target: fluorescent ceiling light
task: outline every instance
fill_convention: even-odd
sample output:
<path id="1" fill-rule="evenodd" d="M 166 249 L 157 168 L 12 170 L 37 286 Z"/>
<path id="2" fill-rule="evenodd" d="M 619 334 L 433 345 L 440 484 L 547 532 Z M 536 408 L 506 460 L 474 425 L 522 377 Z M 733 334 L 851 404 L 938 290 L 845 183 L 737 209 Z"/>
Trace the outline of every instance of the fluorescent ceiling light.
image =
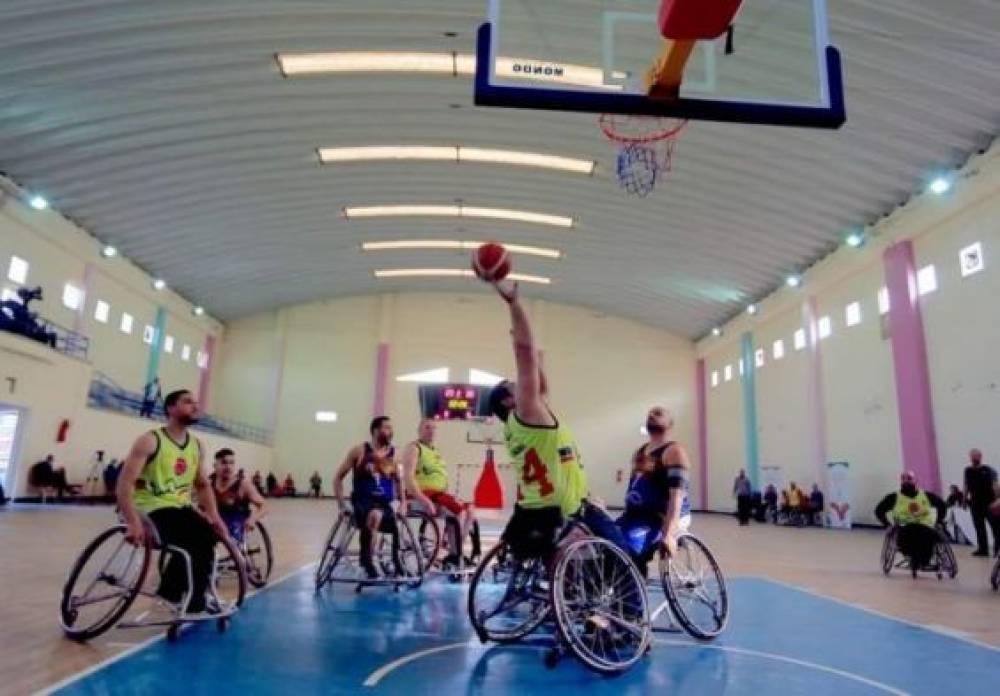
<path id="1" fill-rule="evenodd" d="M 450 378 L 450 371 L 448 367 L 441 367 L 422 371 L 400 375 L 396 377 L 396 381 L 401 382 L 434 383 L 447 383 Z"/>
<path id="2" fill-rule="evenodd" d="M 315 421 L 323 423 L 333 423 L 338 421 L 338 413 L 331 411 L 317 411 L 315 414 Z"/>
<path id="3" fill-rule="evenodd" d="M 952 184 L 949 178 L 943 176 L 939 176 L 932 180 L 929 186 L 929 190 L 936 195 L 941 195 L 947 192 L 951 189 Z"/>
<path id="4" fill-rule="evenodd" d="M 367 242 L 362 244 L 362 251 L 413 250 L 476 250 L 486 242 L 480 241 L 434 240 L 401 240 L 397 241 Z M 562 252 L 557 249 L 504 243 L 503 246 L 511 253 L 558 259 L 562 257 Z"/>
<path id="5" fill-rule="evenodd" d="M 448 52 L 440 53 L 414 52 L 371 51 L 364 52 L 278 53 L 276 59 L 282 74 L 287 77 L 330 74 L 340 74 L 384 72 L 437 74 L 451 76 L 473 76 L 476 71 L 476 57 L 472 54 Z M 499 77 L 603 88 L 612 91 L 623 91 L 623 84 L 605 84 L 604 70 L 600 67 L 560 63 L 557 70 L 545 71 L 540 74 L 534 71 L 525 70 L 525 66 L 545 66 L 546 62 L 530 58 L 501 56 L 496 60 L 495 73 Z M 629 78 L 627 73 L 616 71 L 612 73 L 612 79 L 623 80 Z"/>
<path id="6" fill-rule="evenodd" d="M 470 269 L 440 268 L 413 268 L 411 269 L 380 269 L 374 271 L 374 277 L 382 279 L 424 277 L 453 278 L 474 278 L 476 274 Z M 548 285 L 552 282 L 550 278 L 525 274 L 511 273 L 506 278 L 516 281 Z"/>
<path id="7" fill-rule="evenodd" d="M 32 208 L 39 211 L 48 209 L 49 205 L 48 201 L 44 197 L 40 195 L 34 195 L 29 199 L 29 203 Z"/>
<path id="8" fill-rule="evenodd" d="M 488 163 L 535 167 L 586 174 L 592 174 L 596 165 L 595 161 L 545 154 L 498 149 L 456 146 L 365 146 L 361 147 L 319 148 L 318 153 L 321 162 L 325 164 L 352 162 L 409 160 Z"/>
<path id="9" fill-rule="evenodd" d="M 464 206 L 465 205 L 380 205 L 376 206 L 346 207 L 342 210 L 347 219 L 374 217 L 386 217 L 427 216 L 481 218 L 512 221 L 555 226 L 568 228 L 574 226 L 574 219 L 570 217 L 515 210 Z"/>

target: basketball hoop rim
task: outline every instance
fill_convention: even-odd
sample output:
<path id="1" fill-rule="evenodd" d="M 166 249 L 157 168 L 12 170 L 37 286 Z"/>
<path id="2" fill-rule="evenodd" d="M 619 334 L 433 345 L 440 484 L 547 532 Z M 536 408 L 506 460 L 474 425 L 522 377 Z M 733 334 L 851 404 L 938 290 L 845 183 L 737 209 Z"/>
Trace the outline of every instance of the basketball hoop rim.
<path id="1" fill-rule="evenodd" d="M 637 116 L 633 117 L 604 113 L 599 118 L 599 126 L 607 138 L 623 145 L 636 144 L 645 144 L 667 140 L 672 142 L 688 124 L 688 119 L 673 119 L 674 123 L 668 128 L 659 129 L 644 135 L 625 135 L 618 132 L 614 126 L 614 119 L 619 118 L 641 118 Z"/>

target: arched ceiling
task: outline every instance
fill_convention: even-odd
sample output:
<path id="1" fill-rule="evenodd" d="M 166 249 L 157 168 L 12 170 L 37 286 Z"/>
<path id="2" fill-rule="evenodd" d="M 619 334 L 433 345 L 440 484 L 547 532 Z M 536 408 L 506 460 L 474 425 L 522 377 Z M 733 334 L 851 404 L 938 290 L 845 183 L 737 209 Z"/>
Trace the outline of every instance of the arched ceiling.
<path id="1" fill-rule="evenodd" d="M 670 178 L 646 199 L 629 198 L 614 182 L 615 151 L 589 115 L 475 108 L 471 78 L 381 74 L 285 79 L 276 66 L 275 53 L 378 50 L 471 53 L 486 4 L 475 0 L 201 0 L 5 0 L 0 7 L 0 169 L 49 197 L 57 208 L 222 320 L 312 299 L 395 290 L 465 291 L 480 288 L 467 280 L 375 279 L 374 268 L 465 266 L 468 252 L 416 251 L 361 253 L 362 241 L 423 238 L 500 240 L 563 249 L 563 260 L 516 257 L 517 271 L 553 277 L 552 285 L 524 287 L 524 293 L 638 319 L 695 338 L 836 246 L 847 227 L 873 221 L 919 190 L 929 172 L 959 164 L 992 141 L 1000 125 L 1000 4 L 993 0 L 830 0 L 831 34 L 844 55 L 849 123 L 837 132 L 693 122 L 682 136 Z M 540 152 L 597 160 L 594 176 L 482 164 L 418 163 L 319 165 L 315 148 L 388 144 L 463 145 Z M 348 221 L 340 214 L 343 206 L 397 203 L 452 203 L 570 215 L 578 221 L 573 229 L 476 220 L 392 218 Z"/>

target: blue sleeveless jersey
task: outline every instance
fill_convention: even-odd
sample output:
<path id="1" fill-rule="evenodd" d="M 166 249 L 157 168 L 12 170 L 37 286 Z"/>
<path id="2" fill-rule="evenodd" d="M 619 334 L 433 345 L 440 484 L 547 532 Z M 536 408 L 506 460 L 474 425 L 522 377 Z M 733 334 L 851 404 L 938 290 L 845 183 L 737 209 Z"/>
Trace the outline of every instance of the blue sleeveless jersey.
<path id="1" fill-rule="evenodd" d="M 649 513 L 663 515 L 666 509 L 669 493 L 667 469 L 661 464 L 663 452 L 674 443 L 668 443 L 648 454 L 656 463 L 652 472 L 634 472 L 630 479 L 625 501 L 626 511 Z M 680 516 L 690 515 L 691 509 L 688 491 L 688 482 L 684 481 Z"/>
<path id="2" fill-rule="evenodd" d="M 352 496 L 358 499 L 390 503 L 395 497 L 394 479 L 393 475 L 387 475 L 379 471 L 374 459 L 374 451 L 370 443 L 366 442 L 364 456 L 361 462 L 354 467 L 353 474 L 353 489 Z M 394 458 L 394 448 L 389 449 L 389 459 Z"/>

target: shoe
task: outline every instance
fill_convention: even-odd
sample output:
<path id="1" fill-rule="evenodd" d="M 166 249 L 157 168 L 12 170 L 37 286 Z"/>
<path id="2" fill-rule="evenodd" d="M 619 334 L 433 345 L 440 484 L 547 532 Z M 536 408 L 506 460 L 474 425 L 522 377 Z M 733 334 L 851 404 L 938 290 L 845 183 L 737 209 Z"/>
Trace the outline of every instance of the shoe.
<path id="1" fill-rule="evenodd" d="M 980 550 L 974 551 L 971 555 L 975 557 L 989 557 L 989 553 L 986 551 Z"/>

